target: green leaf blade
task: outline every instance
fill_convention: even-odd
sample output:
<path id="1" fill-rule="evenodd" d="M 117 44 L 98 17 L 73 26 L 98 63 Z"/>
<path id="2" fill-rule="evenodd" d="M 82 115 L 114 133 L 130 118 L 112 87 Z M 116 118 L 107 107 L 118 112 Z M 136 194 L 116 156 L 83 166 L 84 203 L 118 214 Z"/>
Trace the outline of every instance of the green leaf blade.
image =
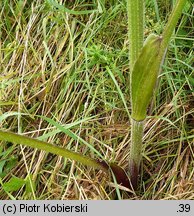
<path id="1" fill-rule="evenodd" d="M 148 106 L 150 102 L 156 84 L 157 78 L 161 63 L 159 57 L 160 46 L 161 44 L 162 38 L 156 35 L 152 34 L 146 39 L 144 46 L 136 62 L 135 62 L 131 76 L 131 91 L 132 113 L 132 118 L 136 120 L 137 121 L 141 121 L 145 119 Z"/>
<path id="2" fill-rule="evenodd" d="M 7 192 L 11 192 L 19 190 L 21 187 L 25 185 L 25 181 L 24 179 L 18 178 L 14 176 L 10 179 L 10 181 L 5 183 L 4 185 L 3 183 L 3 189 Z"/>

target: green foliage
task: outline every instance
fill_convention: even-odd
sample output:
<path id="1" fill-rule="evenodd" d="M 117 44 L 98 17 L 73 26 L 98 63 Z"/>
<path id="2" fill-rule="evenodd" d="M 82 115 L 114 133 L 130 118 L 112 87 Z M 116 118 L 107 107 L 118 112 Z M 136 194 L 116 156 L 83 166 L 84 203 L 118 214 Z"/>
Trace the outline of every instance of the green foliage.
<path id="1" fill-rule="evenodd" d="M 36 189 L 35 183 L 32 180 L 32 176 L 30 175 L 26 177 L 26 179 L 19 178 L 15 176 L 12 176 L 10 180 L 4 183 L 3 182 L 1 178 L 0 179 L 0 184 L 1 184 L 4 191 L 9 194 L 11 192 L 17 191 L 21 189 L 22 188 L 24 188 L 25 194 L 28 195 L 32 193 L 34 193 L 34 192 Z"/>
<path id="2" fill-rule="evenodd" d="M 65 12 L 69 13 L 70 14 L 79 15 L 88 14 L 98 11 L 96 10 L 87 10 L 79 11 L 71 10 L 60 4 L 54 0 L 48 0 L 46 1 L 48 5 L 52 8 L 59 10 L 59 11 L 64 13 Z"/>
<path id="3" fill-rule="evenodd" d="M 147 109 L 151 99 L 153 95 L 154 87 L 155 89 L 156 82 L 159 72 L 160 64 L 158 64 L 157 59 L 159 54 L 162 38 L 156 35 L 152 34 L 147 38 L 140 54 L 139 57 L 135 63 L 131 76 L 131 92 L 132 114 L 132 118 L 137 121 L 141 121 L 145 119 L 146 117 Z"/>
<path id="4" fill-rule="evenodd" d="M 2 178 L 6 176 L 16 165 L 18 161 L 17 157 L 11 156 L 11 157 L 7 159 L 7 158 L 2 160 L 1 158 L 0 160 L 0 177 Z"/>
<path id="5" fill-rule="evenodd" d="M 0 148 L 0 178 L 2 178 L 6 176 L 6 175 L 10 173 L 10 172 L 16 165 L 18 161 L 18 157 L 14 155 L 13 154 L 14 146 L 12 146 L 7 148 L 6 149 L 4 145 L 1 145 Z"/>
<path id="6" fill-rule="evenodd" d="M 3 184 L 2 185 L 3 189 L 7 192 L 11 192 L 19 190 L 19 189 L 25 185 L 25 180 L 20 178 L 18 178 L 14 176 L 9 180 L 9 181 Z"/>

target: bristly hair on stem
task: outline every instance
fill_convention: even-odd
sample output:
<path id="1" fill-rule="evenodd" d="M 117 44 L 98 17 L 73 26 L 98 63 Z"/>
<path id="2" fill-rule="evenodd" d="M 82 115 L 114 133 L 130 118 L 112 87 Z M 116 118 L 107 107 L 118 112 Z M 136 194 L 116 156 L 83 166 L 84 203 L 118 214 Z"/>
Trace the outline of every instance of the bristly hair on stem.
<path id="1" fill-rule="evenodd" d="M 143 46 L 144 10 L 144 5 L 143 0 L 127 0 L 128 22 L 129 47 L 130 69 L 130 82 L 131 104 L 132 108 L 131 121 L 132 126 L 131 129 L 131 140 L 129 162 L 129 171 L 130 179 L 132 183 L 134 189 L 136 189 L 138 180 L 140 162 L 141 160 L 141 155 L 143 131 L 143 122 L 146 117 L 146 112 L 154 91 L 156 84 L 158 75 L 164 59 L 167 47 L 175 27 L 182 12 L 182 10 L 187 0 L 177 0 L 176 4 L 170 16 L 163 33 L 161 37 L 156 35 L 152 34 L 146 39 L 144 46 Z"/>
<path id="2" fill-rule="evenodd" d="M 129 53 L 130 67 L 130 71 L 132 71 L 133 67 L 134 64 L 138 57 L 143 46 L 144 24 L 144 0 L 127 0 L 127 5 L 128 23 L 128 27 L 129 47 Z"/>
<path id="3" fill-rule="evenodd" d="M 128 26 L 129 48 L 129 52 L 130 78 L 130 91 L 131 89 L 132 75 L 132 71 L 135 63 L 139 56 L 142 48 L 143 47 L 144 23 L 144 1 L 142 0 L 127 0 L 127 6 L 128 22 Z M 132 118 L 131 123 L 132 121 L 131 142 L 130 146 L 129 167 L 129 174 L 132 185 L 135 190 L 137 187 L 137 179 L 138 173 L 139 167 L 138 169 L 139 163 L 137 166 L 136 162 L 141 160 L 140 157 L 141 157 L 142 135 L 143 129 L 142 131 L 143 125 L 141 129 L 142 130 L 134 130 L 136 124 Z"/>

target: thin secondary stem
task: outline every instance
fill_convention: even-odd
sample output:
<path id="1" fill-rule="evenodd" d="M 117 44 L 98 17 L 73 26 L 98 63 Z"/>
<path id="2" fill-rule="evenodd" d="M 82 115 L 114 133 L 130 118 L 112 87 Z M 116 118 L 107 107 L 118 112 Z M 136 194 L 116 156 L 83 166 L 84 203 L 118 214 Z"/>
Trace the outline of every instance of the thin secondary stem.
<path id="1" fill-rule="evenodd" d="M 24 145 L 42 150 L 46 151 L 47 152 L 62 156 L 76 161 L 88 166 L 90 166 L 94 168 L 100 169 L 106 172 L 108 172 L 107 165 L 104 164 L 94 159 L 87 157 L 75 152 L 56 146 L 53 145 L 49 143 L 30 138 L 20 135 L 9 132 L 1 131 L 0 129 L 0 140 L 6 141 L 10 142 Z"/>
<path id="2" fill-rule="evenodd" d="M 7 132 L 0 130 L 0 140 L 6 141 L 31 147 L 46 151 L 47 152 L 51 153 L 71 159 L 81 163 L 87 166 L 89 166 L 103 171 L 107 173 L 108 174 L 110 174 L 111 169 L 115 176 L 118 183 L 128 188 L 130 188 L 130 183 L 128 177 L 122 168 L 113 163 L 107 163 L 106 161 L 100 160 L 96 160 L 71 151 L 60 147 L 55 146 L 49 143 L 30 138 L 20 135 L 9 132 Z"/>
<path id="3" fill-rule="evenodd" d="M 187 1 L 188 0 L 177 0 L 175 7 L 174 7 L 172 12 L 169 18 L 162 35 L 162 39 L 160 52 L 161 58 L 162 59 L 169 42 L 177 23 L 181 15 L 183 9 Z"/>

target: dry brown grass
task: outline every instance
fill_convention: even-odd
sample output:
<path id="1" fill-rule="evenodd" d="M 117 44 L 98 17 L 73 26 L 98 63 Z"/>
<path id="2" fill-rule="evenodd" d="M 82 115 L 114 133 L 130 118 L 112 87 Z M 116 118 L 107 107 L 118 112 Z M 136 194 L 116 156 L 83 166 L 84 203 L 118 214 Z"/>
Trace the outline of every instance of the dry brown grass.
<path id="1" fill-rule="evenodd" d="M 0 53 L 1 70 L 0 85 L 0 122 L 2 128 L 36 138 L 40 137 L 47 141 L 84 154 L 96 158 L 96 154 L 87 147 L 64 134 L 36 115 L 49 117 L 62 125 L 69 124 L 76 124 L 69 128 L 85 140 L 109 161 L 115 161 L 127 171 L 128 147 L 130 140 L 130 128 L 129 119 L 118 91 L 105 69 L 106 65 L 110 66 L 117 81 L 125 97 L 126 103 L 130 108 L 127 83 L 128 59 L 125 6 L 121 2 L 104 5 L 103 13 L 96 12 L 84 15 L 74 15 L 49 8 L 43 1 L 39 0 L 29 4 L 26 0 L 19 13 L 16 7 L 17 0 L 7 5 L 1 2 L 0 11 L 1 28 Z M 194 199 L 194 138 L 193 134 L 194 118 L 192 74 L 191 57 L 193 51 L 187 47 L 187 59 L 179 57 L 184 64 L 179 62 L 173 66 L 173 73 L 168 67 L 173 63 L 173 55 L 169 52 L 169 58 L 164 67 L 159 88 L 160 90 L 155 97 L 155 102 L 150 112 L 151 117 L 147 119 L 145 126 L 143 160 L 139 188 L 135 194 L 127 194 L 127 189 L 117 185 L 103 173 L 51 154 L 20 146 L 13 146 L 9 143 L 1 143 L 0 161 L 7 160 L 3 167 L 2 182 L 8 182 L 13 175 L 23 179 L 30 176 L 35 188 L 31 187 L 31 192 L 27 193 L 24 187 L 9 194 L 0 187 L 0 199 L 73 199 L 118 199 L 119 195 L 116 189 L 120 188 L 121 199 Z M 80 6 L 70 2 L 66 5 L 73 10 L 80 10 Z M 189 35 L 193 28 L 189 20 L 185 28 Z M 185 76 L 178 76 L 174 71 L 184 71 Z M 179 49 L 184 58 L 184 43 Z M 11 159 L 12 163 L 11 168 L 7 165 Z M 182 20 L 186 19 L 188 15 L 182 16 Z M 189 36 L 185 37 L 185 41 L 189 41 Z"/>

